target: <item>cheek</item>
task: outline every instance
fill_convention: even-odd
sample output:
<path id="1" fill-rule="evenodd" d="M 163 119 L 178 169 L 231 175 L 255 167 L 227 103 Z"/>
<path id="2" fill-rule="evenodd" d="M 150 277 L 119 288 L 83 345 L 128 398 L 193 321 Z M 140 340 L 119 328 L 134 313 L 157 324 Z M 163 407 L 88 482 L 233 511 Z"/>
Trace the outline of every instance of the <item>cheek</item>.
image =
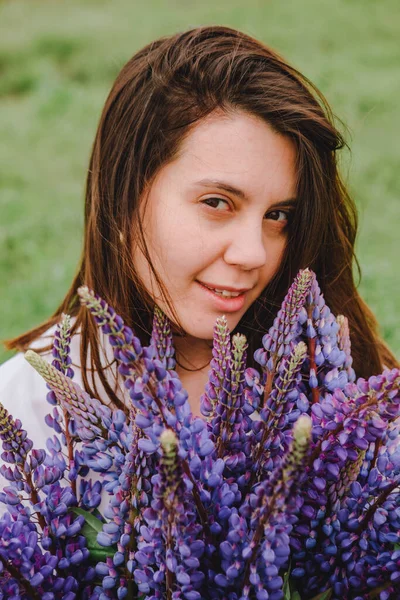
<path id="1" fill-rule="evenodd" d="M 171 223 L 171 227 L 161 223 L 157 227 L 153 233 L 151 249 L 150 255 L 157 272 L 161 275 L 162 280 L 168 285 L 171 291 L 181 289 L 184 280 L 192 276 L 192 274 L 201 268 L 202 258 L 204 255 L 204 247 L 198 237 L 193 234 L 188 226 L 182 225 L 175 227 L 175 223 Z"/>
<path id="2" fill-rule="evenodd" d="M 186 246 L 190 238 L 189 232 L 192 232 L 193 227 L 189 220 L 184 217 L 183 212 L 179 206 L 175 207 L 169 207 L 169 205 L 161 204 L 158 210 L 154 210 L 150 218 L 149 223 L 148 234 L 149 240 L 153 248 L 159 253 L 163 254 L 167 252 L 172 248 Z"/>
<path id="3" fill-rule="evenodd" d="M 266 281 L 266 283 L 274 276 L 279 269 L 283 259 L 287 243 L 287 239 L 282 239 L 273 244 L 270 245 L 269 249 L 267 249 L 267 261 L 265 265 L 263 270 Z"/>
<path id="4" fill-rule="evenodd" d="M 158 220 L 152 228 L 152 246 L 156 252 L 157 259 L 161 262 L 161 266 L 178 267 L 183 270 L 187 271 L 199 264 L 212 254 L 217 243 L 216 236 L 206 236 L 204 230 L 196 221 L 191 220 L 189 215 L 187 219 L 177 218 L 167 218 Z M 179 277 L 179 270 L 175 274 Z"/>

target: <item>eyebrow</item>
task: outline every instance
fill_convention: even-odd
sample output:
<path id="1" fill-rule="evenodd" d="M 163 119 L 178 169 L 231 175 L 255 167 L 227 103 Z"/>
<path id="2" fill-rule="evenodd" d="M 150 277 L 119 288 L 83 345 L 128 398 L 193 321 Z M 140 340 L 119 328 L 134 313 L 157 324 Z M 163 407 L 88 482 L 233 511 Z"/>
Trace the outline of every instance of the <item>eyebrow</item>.
<path id="1" fill-rule="evenodd" d="M 214 187 L 223 190 L 240 198 L 245 201 L 248 201 L 248 197 L 243 190 L 242 190 L 222 181 L 214 179 L 208 179 L 206 178 L 199 181 L 195 182 L 195 185 L 199 185 L 205 187 Z M 293 197 L 283 201 L 274 204 L 274 206 L 293 206 L 296 202 L 296 198 Z"/>

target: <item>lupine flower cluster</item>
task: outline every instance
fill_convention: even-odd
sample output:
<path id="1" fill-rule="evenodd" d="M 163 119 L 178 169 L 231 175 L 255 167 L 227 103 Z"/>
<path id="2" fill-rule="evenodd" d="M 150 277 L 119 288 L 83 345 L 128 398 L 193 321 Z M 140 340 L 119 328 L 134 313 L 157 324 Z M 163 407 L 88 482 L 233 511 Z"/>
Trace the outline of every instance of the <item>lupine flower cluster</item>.
<path id="1" fill-rule="evenodd" d="M 326 304 L 313 272 L 305 268 L 295 278 L 272 325 L 254 356 L 259 368 L 246 368 L 247 340 L 241 333 L 231 336 L 224 315 L 216 320 L 208 383 L 200 400 L 202 417 L 192 416 L 187 395 L 175 370 L 174 349 L 170 323 L 160 309 L 155 307 L 151 340 L 147 348 L 104 300 L 84 286 L 79 291 L 80 300 L 109 339 L 128 398 L 123 410 L 116 410 L 91 397 L 74 382 L 69 355 L 70 319 L 65 314 L 55 334 L 52 365 L 31 350 L 26 353 L 27 361 L 41 374 L 50 389 L 47 399 L 53 407 L 45 422 L 55 431 L 44 449 L 35 449 L 21 423 L 0 406 L 0 436 L 3 447 L 1 473 L 9 483 L 0 494 L 6 510 L 0 520 L 0 598 L 62 600 L 84 599 L 197 600 L 397 600 L 400 596 L 400 447 L 398 443 L 400 407 L 400 371 L 385 369 L 381 375 L 359 380 L 353 370 L 348 322 L 344 316 L 334 316 Z"/>

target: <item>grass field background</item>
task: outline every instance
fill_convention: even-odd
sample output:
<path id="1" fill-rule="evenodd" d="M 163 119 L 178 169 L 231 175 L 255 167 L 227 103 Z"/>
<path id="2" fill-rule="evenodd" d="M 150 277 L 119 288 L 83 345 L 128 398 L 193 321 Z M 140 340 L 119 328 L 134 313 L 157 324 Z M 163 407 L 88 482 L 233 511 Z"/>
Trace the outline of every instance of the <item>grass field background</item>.
<path id="1" fill-rule="evenodd" d="M 400 5 L 398 0 L 262 0 L 196 1 L 70 0 L 63 2 L 52 0 L 10 0 L 0 2 L 0 284 L 1 293 L 0 340 L 16 335 L 39 323 L 53 312 L 70 285 L 81 250 L 83 211 L 83 192 L 89 153 L 102 106 L 113 80 L 122 66 L 136 50 L 157 37 L 203 24 L 222 24 L 243 30 L 275 48 L 318 85 L 349 130 L 347 137 L 353 153 L 343 155 L 343 169 L 360 211 L 360 230 L 357 249 L 363 275 L 360 285 L 361 292 L 378 317 L 383 336 L 400 358 L 400 279 L 399 275 L 400 177 Z M 0 362 L 11 356 L 1 348 Z"/>

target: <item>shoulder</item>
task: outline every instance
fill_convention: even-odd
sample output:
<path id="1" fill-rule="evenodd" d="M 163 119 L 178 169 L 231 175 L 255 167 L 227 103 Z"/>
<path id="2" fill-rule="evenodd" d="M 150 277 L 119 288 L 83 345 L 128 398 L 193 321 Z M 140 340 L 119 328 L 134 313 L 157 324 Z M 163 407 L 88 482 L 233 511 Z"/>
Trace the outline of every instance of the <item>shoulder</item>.
<path id="1" fill-rule="evenodd" d="M 29 398 L 34 397 L 36 392 L 45 390 L 46 394 L 47 388 L 45 383 L 42 378 L 26 360 L 22 352 L 19 352 L 0 366 L 0 402 L 5 406 L 4 399 L 7 403 L 6 397 L 11 391 L 14 398 L 18 403 L 23 400 L 25 392 L 28 394 Z M 51 363 L 53 359 L 52 350 L 42 350 L 52 345 L 57 325 L 54 325 L 44 332 L 40 337 L 33 341 L 29 347 L 30 349 L 38 352 L 42 358 Z M 80 372 L 80 366 L 77 362 L 79 360 L 80 330 L 72 337 L 70 345 L 70 355 L 73 362 Z M 80 384 L 79 372 L 78 378 Z"/>
<path id="2" fill-rule="evenodd" d="M 42 381 L 41 377 L 34 370 L 25 359 L 23 353 L 19 352 L 0 366 L 0 401 L 4 406 L 4 400 L 7 402 L 6 394 L 13 391 L 15 397 L 17 390 L 26 390 L 32 392 L 32 383 L 36 388 L 36 384 Z M 53 327 L 32 343 L 30 348 L 35 350 L 51 343 L 52 337 L 54 333 L 55 327 Z M 41 354 L 46 359 L 51 361 L 51 351 Z"/>

